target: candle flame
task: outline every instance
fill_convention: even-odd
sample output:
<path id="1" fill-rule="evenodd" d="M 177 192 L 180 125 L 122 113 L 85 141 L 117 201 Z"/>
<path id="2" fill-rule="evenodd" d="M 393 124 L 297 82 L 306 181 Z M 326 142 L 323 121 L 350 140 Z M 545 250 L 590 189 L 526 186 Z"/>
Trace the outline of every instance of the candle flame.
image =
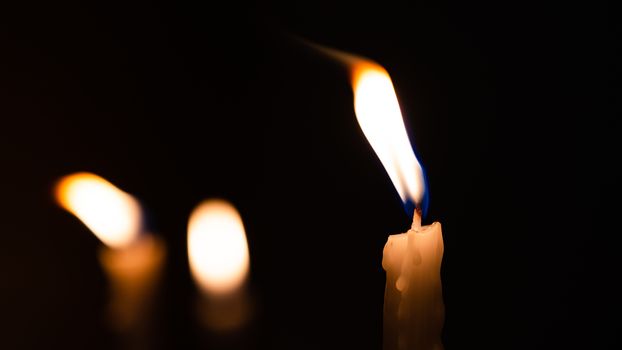
<path id="1" fill-rule="evenodd" d="M 101 177 L 91 173 L 82 172 L 69 175 L 60 179 L 55 190 L 57 202 L 65 209 L 82 221 L 103 243 L 112 248 L 123 248 L 132 244 L 139 235 L 142 224 L 142 217 L 140 205 L 136 199 Z"/>
<path id="2" fill-rule="evenodd" d="M 228 202 L 221 200 L 208 200 L 196 207 L 190 217 L 188 227 L 188 250 L 189 262 L 192 274 L 198 285 L 206 292 L 214 294 L 223 294 L 234 292 L 245 282 L 249 269 L 249 252 L 244 227 L 240 216 L 236 209 Z"/>
<path id="3" fill-rule="evenodd" d="M 403 202 L 412 201 L 420 206 L 424 196 L 424 186 L 425 182 L 423 170 L 415 155 L 406 131 L 396 94 L 390 76 L 384 68 L 374 62 L 360 60 L 352 64 L 352 83 L 354 94 L 354 106 L 357 119 L 360 126 L 368 141 L 378 156 Z"/>
<path id="4" fill-rule="evenodd" d="M 324 54 L 346 65 L 350 72 L 351 82 L 354 95 L 354 107 L 357 120 L 365 136 L 383 165 L 404 204 L 413 204 L 425 211 L 426 198 L 425 194 L 425 177 L 423 169 L 416 156 L 407 134 L 399 104 L 392 81 L 387 71 L 379 64 L 369 59 L 312 43 L 301 39 L 304 43 Z"/>

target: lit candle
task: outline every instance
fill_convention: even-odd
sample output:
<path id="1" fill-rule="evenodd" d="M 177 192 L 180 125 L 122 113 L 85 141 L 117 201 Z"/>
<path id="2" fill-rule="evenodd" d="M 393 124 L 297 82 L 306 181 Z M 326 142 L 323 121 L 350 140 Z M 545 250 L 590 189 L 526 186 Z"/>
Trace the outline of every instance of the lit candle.
<path id="1" fill-rule="evenodd" d="M 421 226 L 421 214 L 420 207 L 423 201 L 425 181 L 422 168 L 418 161 L 408 138 L 395 92 L 389 74 L 378 64 L 361 58 L 348 56 L 348 60 L 351 71 L 355 111 L 360 127 L 385 168 L 403 202 L 415 202 L 416 208 L 411 229 L 406 233 L 390 236 L 384 248 L 382 265 L 386 272 L 386 282 L 384 303 L 383 350 L 411 349 L 424 350 L 438 350 L 443 348 L 440 337 L 444 320 L 444 311 L 440 275 L 440 270 L 443 253 L 443 242 L 440 222 L 436 222 L 428 226 Z"/>
<path id="2" fill-rule="evenodd" d="M 100 252 L 99 258 L 110 285 L 109 321 L 112 327 L 128 336 L 129 347 L 134 348 L 147 347 L 146 331 L 154 286 L 158 280 L 165 256 L 165 247 L 162 241 L 153 235 L 144 232 L 141 206 L 136 199 L 99 176 L 89 173 L 77 173 L 61 178 L 56 187 L 56 198 L 60 205 L 81 220 L 105 245 Z"/>
<path id="3" fill-rule="evenodd" d="M 188 229 L 188 258 L 192 275 L 201 292 L 198 305 L 199 317 L 205 327 L 213 331 L 221 333 L 228 333 L 240 329 L 248 320 L 250 316 L 250 301 L 247 293 L 246 286 L 249 270 L 249 251 L 242 219 L 234 206 L 224 200 L 206 200 L 196 207 L 189 218 Z"/>
<path id="4" fill-rule="evenodd" d="M 440 222 L 436 222 L 428 226 L 421 226 L 421 207 L 425 192 L 425 180 L 423 170 L 415 155 L 404 125 L 400 108 L 390 76 L 384 68 L 371 60 L 307 42 L 312 47 L 346 65 L 349 71 L 354 94 L 354 107 L 356 116 L 361 129 L 383 165 L 404 204 L 414 203 L 416 208 L 411 229 L 406 233 L 389 236 L 384 248 L 382 266 L 386 272 L 386 280 L 383 315 L 383 350 L 442 350 L 441 334 L 444 320 L 444 309 L 440 276 L 440 270 L 443 253 L 443 242 Z"/>

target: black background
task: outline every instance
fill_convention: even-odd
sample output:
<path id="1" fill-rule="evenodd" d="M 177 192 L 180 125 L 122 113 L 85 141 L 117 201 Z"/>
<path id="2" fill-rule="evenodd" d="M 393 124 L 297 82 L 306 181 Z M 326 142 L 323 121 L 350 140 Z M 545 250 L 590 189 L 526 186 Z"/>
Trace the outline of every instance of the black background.
<path id="1" fill-rule="evenodd" d="M 207 2 L 147 2 L 86 4 L 54 2 L 3 9 L 0 64 L 0 160 L 1 164 L 0 277 L 0 346 L 6 349 L 85 348 L 115 348 L 119 342 L 102 323 L 107 284 L 96 258 L 100 243 L 75 219 L 54 204 L 50 188 L 58 177 L 76 171 L 93 171 L 140 198 L 150 213 L 150 228 L 165 239 L 170 252 L 154 320 L 153 339 L 159 349 L 209 348 L 211 341 L 195 323 L 196 290 L 188 271 L 185 245 L 187 217 L 194 206 L 207 197 L 223 197 L 236 204 L 245 222 L 251 253 L 251 286 L 259 306 L 254 322 L 244 335 L 247 348 L 294 349 L 381 349 L 384 276 L 380 263 L 386 235 L 404 231 L 410 223 L 388 178 L 357 125 L 347 76 L 339 66 L 302 46 L 296 36 L 369 57 L 384 65 L 392 76 L 413 143 L 428 173 L 431 200 L 426 222 L 441 221 L 446 250 L 442 273 L 447 316 L 443 337 L 447 349 L 602 349 L 619 347 L 620 318 L 619 256 L 616 200 L 618 122 L 608 115 L 611 96 L 605 88 L 613 72 L 606 59 L 611 45 L 606 7 L 545 3 L 504 5 L 466 2 L 462 5 L 432 4 L 298 2 L 294 4 L 216 5 Z"/>

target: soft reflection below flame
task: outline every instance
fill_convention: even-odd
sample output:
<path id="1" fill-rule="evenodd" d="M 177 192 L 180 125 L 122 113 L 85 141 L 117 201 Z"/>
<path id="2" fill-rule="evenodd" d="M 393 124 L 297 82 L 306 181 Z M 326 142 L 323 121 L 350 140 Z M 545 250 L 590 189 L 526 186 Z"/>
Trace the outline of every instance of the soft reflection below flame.
<path id="1" fill-rule="evenodd" d="M 215 294 L 223 294 L 235 292 L 245 281 L 249 268 L 249 251 L 242 221 L 236 209 L 230 203 L 220 200 L 210 200 L 202 203 L 194 210 L 190 218 L 188 228 L 188 250 L 190 267 L 195 280 L 204 291 Z"/>
<path id="2" fill-rule="evenodd" d="M 106 180 L 92 173 L 77 173 L 61 178 L 56 187 L 56 198 L 60 205 L 77 217 L 105 244 L 112 248 L 120 248 L 127 247 L 135 241 L 141 229 L 141 209 L 138 201 Z"/>

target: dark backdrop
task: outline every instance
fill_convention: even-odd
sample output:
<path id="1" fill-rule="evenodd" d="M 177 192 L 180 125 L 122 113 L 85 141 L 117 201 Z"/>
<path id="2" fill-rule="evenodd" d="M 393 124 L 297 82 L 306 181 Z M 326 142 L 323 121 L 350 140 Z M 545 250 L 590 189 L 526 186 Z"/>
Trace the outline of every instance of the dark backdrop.
<path id="1" fill-rule="evenodd" d="M 76 1 L 3 9 L 0 64 L 0 194 L 0 348 L 114 349 L 119 342 L 102 323 L 107 284 L 95 257 L 101 244 L 79 222 L 54 204 L 50 190 L 57 177 L 76 171 L 93 171 L 140 198 L 150 213 L 150 228 L 165 239 L 170 252 L 156 312 L 153 338 L 162 350 L 207 348 L 212 342 L 194 322 L 195 289 L 188 271 L 185 246 L 187 217 L 194 206 L 205 197 L 224 197 L 235 203 L 244 218 L 251 251 L 251 287 L 258 301 L 257 318 L 245 335 L 247 348 L 294 349 L 381 349 L 384 274 L 380 263 L 386 235 L 404 231 L 410 223 L 388 178 L 356 123 L 347 75 L 336 64 L 301 46 L 295 36 L 373 58 L 386 67 L 392 76 L 413 142 L 428 173 L 431 200 L 426 222 L 441 221 L 446 245 L 442 274 L 446 312 L 443 340 L 447 349 L 602 349 L 619 347 L 620 318 L 619 259 L 616 228 L 617 174 L 619 122 L 607 114 L 611 96 L 605 88 L 614 71 L 605 59 L 613 39 L 607 36 L 607 8 L 540 3 L 505 5 L 467 2 L 457 6 L 442 4 L 344 4 L 310 1 L 286 6 L 165 2 L 83 4 Z"/>

